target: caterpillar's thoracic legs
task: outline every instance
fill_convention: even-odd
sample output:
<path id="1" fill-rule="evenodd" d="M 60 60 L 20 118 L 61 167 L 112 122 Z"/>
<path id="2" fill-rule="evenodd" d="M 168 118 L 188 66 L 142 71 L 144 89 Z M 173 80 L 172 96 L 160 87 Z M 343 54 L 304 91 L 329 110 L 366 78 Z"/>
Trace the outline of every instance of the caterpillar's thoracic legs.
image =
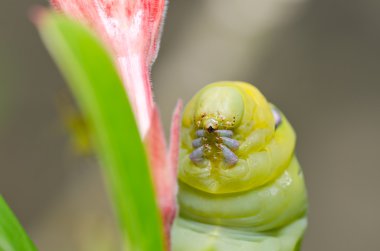
<path id="1" fill-rule="evenodd" d="M 233 136 L 233 132 L 230 130 L 215 130 L 215 132 L 218 136 L 225 137 L 229 137 L 229 138 Z"/>
<path id="2" fill-rule="evenodd" d="M 190 156 L 191 161 L 193 161 L 193 162 L 198 164 L 202 162 L 204 160 L 203 156 L 204 146 L 201 146 L 197 148 L 190 154 L 189 158 Z"/>
<path id="3" fill-rule="evenodd" d="M 196 132 L 196 136 L 199 137 L 204 137 L 206 132 L 205 130 L 197 130 Z"/>
<path id="4" fill-rule="evenodd" d="M 237 163 L 238 159 L 237 155 L 233 152 L 239 148 L 239 141 L 231 138 L 233 134 L 232 130 L 218 130 L 210 131 L 200 129 L 196 131 L 196 139 L 192 140 L 192 145 L 195 150 L 189 156 L 192 162 L 196 164 L 200 164 L 205 158 L 211 158 L 216 161 L 219 157 L 218 156 L 222 157 L 228 165 L 233 165 Z M 206 149 L 207 153 L 204 153 Z"/>
<path id="5" fill-rule="evenodd" d="M 239 142 L 237 140 L 225 137 L 221 137 L 223 144 L 225 145 L 232 150 L 237 150 L 239 147 Z"/>
<path id="6" fill-rule="evenodd" d="M 212 132 L 219 136 L 224 137 L 229 137 L 229 138 L 233 136 L 233 134 L 232 130 L 216 130 Z M 204 130 L 201 129 L 196 131 L 196 136 L 199 137 L 204 137 L 208 131 Z"/>
<path id="7" fill-rule="evenodd" d="M 192 141 L 192 145 L 195 149 L 198 148 L 203 145 L 203 140 L 201 136 L 200 138 L 198 138 Z"/>
<path id="8" fill-rule="evenodd" d="M 224 159 L 226 163 L 230 165 L 234 165 L 238 162 L 238 158 L 229 148 L 222 144 L 220 144 L 220 147 L 223 153 Z"/>

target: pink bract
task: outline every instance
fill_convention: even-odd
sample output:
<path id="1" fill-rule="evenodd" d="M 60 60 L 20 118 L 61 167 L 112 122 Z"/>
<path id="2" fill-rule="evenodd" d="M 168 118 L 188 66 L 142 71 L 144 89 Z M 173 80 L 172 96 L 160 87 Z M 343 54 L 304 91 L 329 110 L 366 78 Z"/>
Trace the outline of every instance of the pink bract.
<path id="1" fill-rule="evenodd" d="M 157 109 L 153 111 L 152 126 L 148 132 L 145 143 L 148 148 L 147 150 L 149 154 L 150 165 L 152 168 L 156 191 L 157 199 L 163 220 L 167 241 L 169 241 L 171 226 L 174 220 L 176 213 L 177 172 L 178 158 L 180 134 L 180 126 L 181 118 L 180 114 L 182 107 L 182 103 L 178 102 L 172 118 L 171 139 L 168 153 L 165 151 L 166 147 L 162 126 L 161 126 L 159 113 Z"/>
<path id="2" fill-rule="evenodd" d="M 164 16 L 166 3 L 165 0 L 52 0 L 52 4 L 57 9 L 91 26 L 102 39 L 112 52 L 120 72 L 131 103 L 135 111 L 136 116 L 141 134 L 144 137 L 150 126 L 154 105 L 151 88 L 150 77 L 150 67 L 156 57 L 158 50 L 161 31 L 161 26 Z"/>

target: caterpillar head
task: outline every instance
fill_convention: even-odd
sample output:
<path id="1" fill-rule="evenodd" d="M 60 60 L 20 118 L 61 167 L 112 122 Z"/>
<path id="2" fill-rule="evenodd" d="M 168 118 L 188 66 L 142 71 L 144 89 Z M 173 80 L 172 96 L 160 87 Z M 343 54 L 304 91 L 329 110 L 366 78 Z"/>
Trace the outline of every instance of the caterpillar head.
<path id="1" fill-rule="evenodd" d="M 219 86 L 221 87 L 208 88 L 201 92 L 197 98 L 196 108 L 194 112 L 194 118 L 195 126 L 199 129 L 207 130 L 210 133 L 216 130 L 232 130 L 239 124 L 244 113 L 244 102 L 239 92 L 234 88 L 226 86 Z"/>
<path id="2" fill-rule="evenodd" d="M 211 193 L 227 193 L 244 191 L 267 183 L 279 174 L 290 160 L 294 147 L 295 135 L 285 119 L 265 98 L 257 89 L 248 83 L 236 82 L 218 82 L 209 85 L 198 92 L 190 101 L 186 107 L 183 116 L 179 177 L 182 182 L 197 189 Z M 281 123 L 281 128 L 275 129 Z"/>

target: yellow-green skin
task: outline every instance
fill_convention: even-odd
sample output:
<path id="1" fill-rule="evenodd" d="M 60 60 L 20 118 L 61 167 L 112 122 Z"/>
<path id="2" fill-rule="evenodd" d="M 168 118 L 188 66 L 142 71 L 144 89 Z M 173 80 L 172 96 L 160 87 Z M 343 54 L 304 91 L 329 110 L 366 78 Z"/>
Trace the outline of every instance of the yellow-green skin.
<path id="1" fill-rule="evenodd" d="M 281 114 L 282 123 L 276 128 L 271 105 L 255 87 L 247 83 L 237 82 L 219 82 L 208 85 L 197 93 L 185 107 L 182 124 L 179 172 L 179 193 L 178 198 L 180 213 L 175 222 L 172 233 L 172 246 L 174 251 L 231 251 L 289 251 L 298 250 L 307 224 L 306 214 L 307 208 L 307 198 L 303 175 L 294 153 L 295 143 L 295 133 L 285 117 Z M 232 166 L 217 158 L 207 158 L 201 163 L 194 164 L 188 156 L 194 151 L 192 141 L 196 138 L 195 131 L 201 129 L 206 129 L 212 119 L 215 129 L 233 130 L 234 134 L 232 138 L 239 141 L 239 148 L 233 152 L 238 158 L 238 162 Z"/>

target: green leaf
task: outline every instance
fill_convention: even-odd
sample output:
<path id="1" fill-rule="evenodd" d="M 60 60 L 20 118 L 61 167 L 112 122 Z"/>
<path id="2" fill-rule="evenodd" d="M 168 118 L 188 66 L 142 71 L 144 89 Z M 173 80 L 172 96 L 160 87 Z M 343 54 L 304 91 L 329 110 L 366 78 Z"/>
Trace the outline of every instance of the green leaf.
<path id="1" fill-rule="evenodd" d="M 37 250 L 32 242 L 10 209 L 1 195 L 0 198 L 0 251 L 35 251 Z"/>
<path id="2" fill-rule="evenodd" d="M 125 246 L 129 251 L 134 250 L 142 251 L 149 250 L 164 250 L 162 223 L 156 203 L 150 172 L 144 146 L 140 137 L 131 107 L 119 76 L 111 58 L 97 38 L 85 27 L 74 21 L 54 12 L 43 12 L 37 21 L 38 27 L 43 40 L 68 82 L 86 118 L 87 118 L 95 140 L 98 155 L 101 159 L 106 180 L 112 196 L 124 238 Z"/>

